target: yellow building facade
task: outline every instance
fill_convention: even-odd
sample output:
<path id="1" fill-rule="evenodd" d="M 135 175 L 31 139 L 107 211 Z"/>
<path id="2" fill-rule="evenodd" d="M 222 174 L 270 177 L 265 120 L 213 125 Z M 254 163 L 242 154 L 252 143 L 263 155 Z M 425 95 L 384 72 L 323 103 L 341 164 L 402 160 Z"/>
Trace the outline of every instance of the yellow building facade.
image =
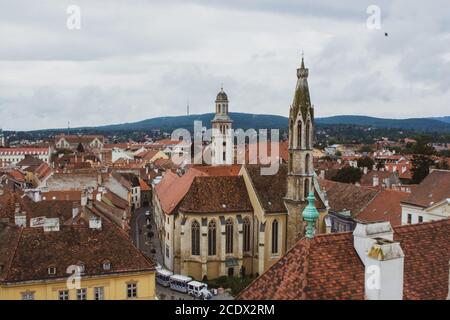
<path id="1" fill-rule="evenodd" d="M 80 299 L 82 291 L 77 293 L 77 289 L 68 289 L 66 279 L 52 280 L 32 281 L 20 283 L 12 283 L 0 284 L 0 300 L 20 300 L 24 299 L 41 300 L 61 300 L 62 293 L 67 292 L 67 300 L 125 300 L 129 299 L 140 300 L 152 300 L 156 298 L 155 287 L 155 272 L 142 272 L 144 273 L 122 274 L 85 278 L 81 277 L 80 290 L 85 289 L 85 299 Z M 134 284 L 136 289 L 136 297 L 129 297 L 130 284 Z M 95 295 L 95 290 L 101 287 L 102 297 Z M 100 289 L 96 292 L 100 293 Z"/>

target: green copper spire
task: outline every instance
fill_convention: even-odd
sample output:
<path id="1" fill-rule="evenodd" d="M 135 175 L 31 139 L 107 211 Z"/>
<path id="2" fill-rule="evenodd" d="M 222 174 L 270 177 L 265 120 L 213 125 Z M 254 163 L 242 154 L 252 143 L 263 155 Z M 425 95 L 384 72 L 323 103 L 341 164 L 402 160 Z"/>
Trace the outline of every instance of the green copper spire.
<path id="1" fill-rule="evenodd" d="M 307 224 L 306 229 L 306 237 L 310 239 L 314 237 L 316 220 L 318 219 L 319 215 L 319 213 L 316 208 L 314 204 L 315 200 L 314 193 L 315 192 L 311 191 L 308 196 L 307 201 L 308 199 L 308 204 L 304 210 L 303 211 L 302 215 Z"/>

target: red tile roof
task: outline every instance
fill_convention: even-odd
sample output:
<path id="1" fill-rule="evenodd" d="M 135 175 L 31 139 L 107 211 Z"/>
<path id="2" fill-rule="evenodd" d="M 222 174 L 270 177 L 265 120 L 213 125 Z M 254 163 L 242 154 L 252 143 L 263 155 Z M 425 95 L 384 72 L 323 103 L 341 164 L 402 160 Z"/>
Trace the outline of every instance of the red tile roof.
<path id="1" fill-rule="evenodd" d="M 237 176 L 239 173 L 241 169 L 242 165 L 225 165 L 215 166 L 199 165 L 195 165 L 191 167 L 202 172 L 210 176 Z"/>
<path id="2" fill-rule="evenodd" d="M 353 237 L 351 233 L 317 235 L 311 240 L 302 238 L 277 262 L 240 293 L 237 298 L 244 300 L 263 300 L 290 299 L 295 300 L 318 299 L 364 299 L 364 267 L 353 247 Z M 399 241 L 405 255 L 404 262 L 404 299 L 446 299 L 448 295 L 450 250 L 450 219 L 412 225 L 394 227 L 394 240 Z"/>
<path id="3" fill-rule="evenodd" d="M 184 198 L 180 204 L 180 211 L 185 212 L 204 212 L 208 213 L 219 212 L 244 212 L 253 211 L 244 180 L 242 176 L 221 176 L 217 177 L 207 176 L 196 176 Z"/>
<path id="4" fill-rule="evenodd" d="M 181 177 L 170 171 L 166 172 L 161 182 L 156 185 L 155 191 L 160 201 L 162 209 L 166 214 L 172 214 L 174 210 L 178 205 L 188 191 L 195 177 L 200 176 L 205 176 L 206 174 L 193 168 L 191 168 Z"/>
<path id="5" fill-rule="evenodd" d="M 139 179 L 140 189 L 142 191 L 150 191 L 151 189 L 151 188 L 143 179 Z"/>
<path id="6" fill-rule="evenodd" d="M 335 212 L 350 211 L 352 217 L 357 217 L 360 212 L 365 209 L 367 205 L 371 202 L 379 191 L 375 189 L 367 187 L 361 187 L 350 184 L 327 180 L 319 179 L 319 183 L 321 187 L 322 191 L 326 191 L 327 196 L 330 208 L 330 210 Z"/>
<path id="7" fill-rule="evenodd" d="M 443 200 L 450 198 L 450 170 L 434 170 L 414 189 L 408 198 L 402 202 L 422 207 L 429 207 Z"/>
<path id="8" fill-rule="evenodd" d="M 45 232 L 40 228 L 25 228 L 20 230 L 13 227 L 7 227 L 0 223 L 0 238 L 7 237 L 12 234 L 15 251 L 10 250 L 11 243 L 0 243 L 0 252 L 5 251 L 12 256 L 6 258 L 11 262 L 6 265 L 1 275 L 0 282 L 11 283 L 23 281 L 42 280 L 67 277 L 66 269 L 71 265 L 75 265 L 81 262 L 85 264 L 85 276 L 96 276 L 119 273 L 154 271 L 154 263 L 136 248 L 124 232 L 105 219 L 102 219 L 102 230 L 93 230 L 88 227 L 87 222 L 76 226 L 61 226 L 59 231 Z M 111 262 L 111 270 L 103 270 L 103 261 Z M 48 275 L 48 269 L 51 265 L 57 269 L 55 275 Z"/>
<path id="9" fill-rule="evenodd" d="M 361 221 L 369 222 L 382 221 L 389 221 L 392 226 L 397 226 L 401 225 L 401 215 L 402 211 L 401 209 L 400 202 L 406 199 L 409 195 L 409 193 L 385 189 L 378 193 L 375 197 L 367 206 L 362 212 L 358 214 L 356 218 Z"/>

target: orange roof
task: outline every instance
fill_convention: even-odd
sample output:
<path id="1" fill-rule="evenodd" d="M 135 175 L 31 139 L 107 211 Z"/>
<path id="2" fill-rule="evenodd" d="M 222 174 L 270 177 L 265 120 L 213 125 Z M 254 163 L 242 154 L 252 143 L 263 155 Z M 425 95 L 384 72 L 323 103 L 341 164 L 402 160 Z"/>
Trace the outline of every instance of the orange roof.
<path id="1" fill-rule="evenodd" d="M 24 173 L 23 175 L 20 171 L 16 170 L 11 170 L 13 171 L 8 172 L 9 175 L 18 182 L 24 182 L 25 180 Z"/>
<path id="2" fill-rule="evenodd" d="M 139 182 L 141 191 L 150 191 L 151 189 L 151 188 L 143 179 L 139 179 Z"/>
<path id="3" fill-rule="evenodd" d="M 202 172 L 210 176 L 237 176 L 239 173 L 241 169 L 242 165 L 227 165 L 213 166 L 199 165 L 195 165 L 191 167 Z"/>
<path id="4" fill-rule="evenodd" d="M 186 194 L 188 191 L 195 177 L 200 176 L 206 176 L 206 174 L 200 171 L 193 168 L 190 168 L 184 175 L 180 177 L 170 171 L 166 172 L 166 173 L 160 183 L 156 185 L 155 190 L 159 198 L 163 212 L 167 214 L 171 214 L 176 207 Z"/>
<path id="5" fill-rule="evenodd" d="M 378 193 L 375 197 L 361 213 L 357 217 L 358 220 L 370 222 L 381 221 L 389 221 L 392 226 L 396 226 L 401 225 L 401 215 L 402 211 L 399 203 L 409 197 L 409 193 L 385 189 Z"/>

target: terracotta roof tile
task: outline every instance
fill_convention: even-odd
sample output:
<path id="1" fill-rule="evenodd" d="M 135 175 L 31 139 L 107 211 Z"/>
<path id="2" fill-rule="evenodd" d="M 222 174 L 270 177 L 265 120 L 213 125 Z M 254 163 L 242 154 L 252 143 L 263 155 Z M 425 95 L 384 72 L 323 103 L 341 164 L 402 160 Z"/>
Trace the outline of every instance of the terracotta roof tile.
<path id="1" fill-rule="evenodd" d="M 221 176 L 217 177 L 205 176 L 200 177 L 196 177 L 180 205 L 180 211 L 185 212 L 242 212 L 253 211 L 253 208 L 249 199 L 243 176 Z"/>
<path id="2" fill-rule="evenodd" d="M 397 226 L 401 225 L 401 209 L 400 202 L 408 197 L 409 193 L 398 191 L 384 189 L 375 196 L 375 197 L 367 206 L 362 212 L 357 215 L 357 219 L 361 221 L 371 222 L 380 221 L 389 221 L 392 226 Z"/>
<path id="3" fill-rule="evenodd" d="M 238 295 L 237 299 L 247 300 L 258 300 L 291 299 L 295 300 L 314 299 L 364 299 L 364 267 L 353 246 L 353 238 L 352 233 L 318 235 L 311 240 L 304 238 L 300 240 L 277 262 L 253 282 Z M 404 264 L 404 299 L 446 299 L 448 295 L 450 250 L 450 219 L 425 223 L 394 227 L 394 240 L 399 241 L 405 255 Z"/>
<path id="4" fill-rule="evenodd" d="M 433 205 L 445 199 L 450 198 L 450 170 L 434 170 L 414 189 L 408 198 L 404 200 L 404 202 L 422 207 L 428 207 Z"/>
<path id="5" fill-rule="evenodd" d="M 149 271 L 154 270 L 154 263 L 143 255 L 132 243 L 126 234 L 104 218 L 101 231 L 88 228 L 87 222 L 82 225 L 74 226 L 61 226 L 59 231 L 45 232 L 40 228 L 24 228 L 16 244 L 16 248 L 10 264 L 3 274 L 2 282 L 13 282 L 67 277 L 66 270 L 68 266 L 83 262 L 85 266 L 85 275 L 89 276 L 138 271 Z M 108 260 L 111 264 L 111 270 L 104 270 L 101 264 Z M 56 267 L 56 275 L 49 275 L 47 269 L 51 266 Z M 11 231 L 0 230 L 7 233 Z M 0 243 L 0 249 L 4 245 Z"/>

